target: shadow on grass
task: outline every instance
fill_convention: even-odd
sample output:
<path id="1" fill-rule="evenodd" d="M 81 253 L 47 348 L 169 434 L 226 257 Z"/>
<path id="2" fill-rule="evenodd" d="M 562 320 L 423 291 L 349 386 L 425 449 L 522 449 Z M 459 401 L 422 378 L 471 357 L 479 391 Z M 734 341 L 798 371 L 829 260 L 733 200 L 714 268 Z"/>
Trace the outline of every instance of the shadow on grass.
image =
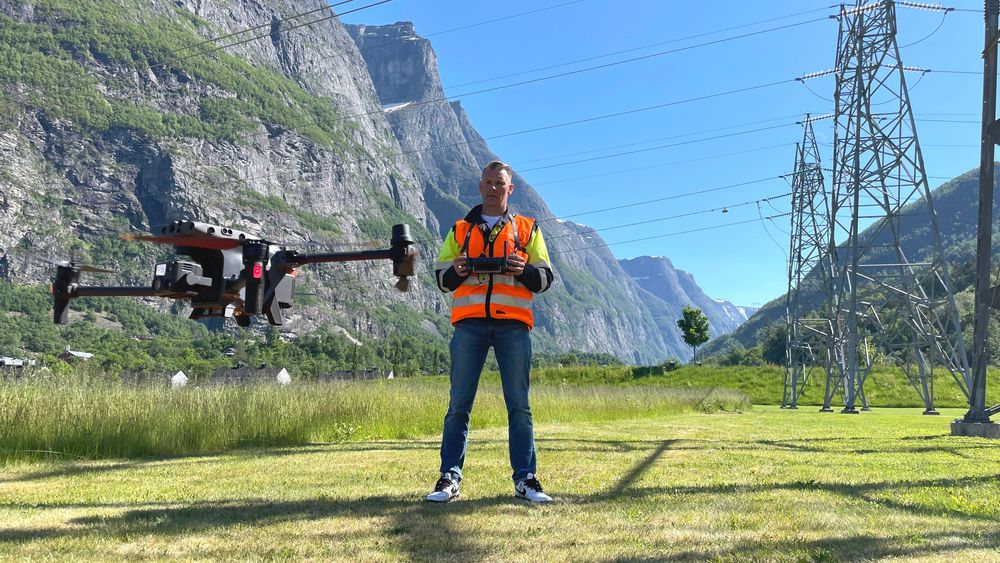
<path id="1" fill-rule="evenodd" d="M 355 499 L 321 498 L 277 501 L 265 499 L 178 504 L 122 505 L 83 504 L 74 506 L 82 509 L 112 506 L 126 509 L 122 514 L 85 516 L 67 521 L 68 526 L 53 528 L 12 528 L 0 530 L 0 543 L 23 543 L 41 540 L 67 540 L 89 538 L 131 538 L 146 535 L 175 537 L 244 525 L 267 526 L 329 518 L 389 518 L 391 526 L 357 533 L 390 542 L 409 559 L 443 558 L 482 559 L 497 555 L 493 532 L 468 533 L 470 520 L 494 510 L 561 510 L 560 503 L 546 507 L 534 506 L 506 495 L 437 504 L 424 502 L 421 496 L 374 495 Z M 804 494 L 825 493 L 890 511 L 924 517 L 946 517 L 996 523 L 998 517 L 969 510 L 957 510 L 917 504 L 902 498 L 898 493 L 920 488 L 941 490 L 994 485 L 1000 475 L 852 483 L 835 483 L 811 481 L 660 487 L 635 486 L 656 463 L 675 450 L 699 450 L 741 447 L 763 450 L 790 450 L 811 453 L 831 453 L 827 448 L 810 446 L 810 440 L 763 440 L 744 442 L 721 440 L 639 440 L 549 439 L 539 440 L 552 448 L 613 452 L 649 451 L 605 490 L 583 495 L 559 494 L 557 498 L 575 506 L 599 506 L 612 501 L 668 497 L 698 504 L 703 496 L 724 497 L 728 495 L 794 491 Z M 1000 548 L 1000 529 L 991 529 L 965 542 L 953 532 L 928 533 L 916 537 L 892 535 L 832 536 L 810 541 L 790 539 L 739 543 L 703 550 L 673 551 L 677 547 L 665 544 L 652 551 L 651 558 L 694 560 L 717 558 L 782 559 L 796 553 L 813 560 L 856 560 L 942 554 L 968 548 Z M 303 448 L 275 448 L 221 455 L 204 461 L 217 461 L 224 457 L 275 456 L 301 454 L 438 448 L 435 440 L 410 442 L 313 445 Z M 35 473 L 25 476 L 36 479 L 77 476 L 89 469 L 85 467 Z M 142 462 L 95 467 L 109 472 L 141 466 Z M 922 453 L 926 446 L 904 451 Z"/>
<path id="2" fill-rule="evenodd" d="M 909 558 L 932 555 L 946 560 L 949 554 L 966 549 L 997 549 L 1000 545 L 1000 531 L 994 530 L 968 542 L 957 539 L 955 532 L 941 532 L 922 534 L 918 537 L 893 535 L 883 537 L 870 535 L 852 535 L 841 537 L 830 537 L 809 541 L 786 540 L 755 542 L 737 542 L 726 548 L 670 552 L 669 559 L 673 561 L 736 560 L 858 561 L 870 561 L 891 558 Z M 620 558 L 612 560 L 617 562 L 657 560 L 661 558 Z M 670 550 L 671 546 L 662 545 L 664 551 Z"/>

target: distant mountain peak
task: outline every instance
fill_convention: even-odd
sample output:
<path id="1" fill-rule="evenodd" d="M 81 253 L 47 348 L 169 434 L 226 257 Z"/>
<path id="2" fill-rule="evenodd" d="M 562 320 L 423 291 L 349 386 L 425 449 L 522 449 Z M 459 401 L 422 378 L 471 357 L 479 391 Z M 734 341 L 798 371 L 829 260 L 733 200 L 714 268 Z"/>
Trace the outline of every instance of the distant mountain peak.
<path id="1" fill-rule="evenodd" d="M 625 270 L 643 289 L 666 303 L 679 319 L 684 306 L 693 306 L 702 310 L 709 319 L 711 336 L 715 338 L 733 331 L 754 312 L 745 307 L 737 306 L 725 300 L 712 298 L 706 295 L 690 273 L 675 268 L 669 258 L 662 256 L 641 256 L 636 258 L 619 260 Z"/>

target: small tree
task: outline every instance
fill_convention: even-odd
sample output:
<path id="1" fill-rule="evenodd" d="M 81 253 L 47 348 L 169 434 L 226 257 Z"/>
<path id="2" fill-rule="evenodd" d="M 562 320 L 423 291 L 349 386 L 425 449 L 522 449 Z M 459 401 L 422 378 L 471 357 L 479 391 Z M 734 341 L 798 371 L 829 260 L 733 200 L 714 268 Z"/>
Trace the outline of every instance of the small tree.
<path id="1" fill-rule="evenodd" d="M 686 306 L 683 311 L 683 318 L 678 320 L 677 323 L 682 332 L 682 336 L 686 344 L 692 347 L 694 356 L 693 361 L 697 362 L 697 347 L 709 340 L 709 323 L 708 319 L 701 310 L 690 306 Z"/>

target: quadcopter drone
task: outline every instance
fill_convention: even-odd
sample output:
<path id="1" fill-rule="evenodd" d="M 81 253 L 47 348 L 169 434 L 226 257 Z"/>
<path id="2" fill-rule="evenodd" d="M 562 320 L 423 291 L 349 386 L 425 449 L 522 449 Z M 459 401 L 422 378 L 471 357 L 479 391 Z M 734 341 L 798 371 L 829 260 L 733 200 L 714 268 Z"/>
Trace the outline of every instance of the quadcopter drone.
<path id="1" fill-rule="evenodd" d="M 61 261 L 49 261 L 58 267 L 52 288 L 54 302 L 54 323 L 67 324 L 69 302 L 76 297 L 109 296 L 158 297 L 189 300 L 193 308 L 190 318 L 233 317 L 239 326 L 249 327 L 252 317 L 263 313 L 271 325 L 283 325 L 282 309 L 292 308 L 294 285 L 299 266 L 316 263 L 390 259 L 393 264 L 393 275 L 398 276 L 397 289 L 407 292 L 418 254 L 407 224 L 393 225 L 390 249 L 314 254 L 301 253 L 234 229 L 193 221 L 174 221 L 148 235 L 125 235 L 126 239 L 173 245 L 176 253 L 192 260 L 176 260 L 156 265 L 151 286 L 80 286 L 81 272 L 108 272 L 97 268 Z"/>

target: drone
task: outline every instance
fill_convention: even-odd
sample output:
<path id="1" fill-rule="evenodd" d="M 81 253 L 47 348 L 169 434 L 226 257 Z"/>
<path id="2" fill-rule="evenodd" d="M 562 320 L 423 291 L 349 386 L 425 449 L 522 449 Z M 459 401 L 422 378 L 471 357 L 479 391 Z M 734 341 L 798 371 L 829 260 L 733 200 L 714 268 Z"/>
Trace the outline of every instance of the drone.
<path id="1" fill-rule="evenodd" d="M 219 317 L 233 318 L 240 327 L 250 326 L 252 318 L 263 313 L 270 325 L 282 325 L 284 321 L 282 310 L 292 308 L 294 287 L 299 267 L 307 264 L 388 259 L 392 261 L 393 273 L 398 279 L 396 288 L 404 292 L 408 290 L 411 277 L 415 276 L 415 265 L 418 254 L 407 224 L 394 224 L 389 249 L 314 254 L 302 253 L 235 229 L 194 221 L 179 220 L 153 230 L 154 234 L 124 235 L 124 240 L 139 240 L 174 246 L 176 254 L 191 260 L 176 260 L 156 265 L 150 286 L 88 286 L 80 284 L 81 272 L 110 272 L 99 268 L 62 261 L 48 260 L 58 268 L 52 286 L 54 323 L 67 324 L 69 301 L 79 297 L 107 297 L 111 296 L 158 297 L 191 301 L 191 319 Z"/>

